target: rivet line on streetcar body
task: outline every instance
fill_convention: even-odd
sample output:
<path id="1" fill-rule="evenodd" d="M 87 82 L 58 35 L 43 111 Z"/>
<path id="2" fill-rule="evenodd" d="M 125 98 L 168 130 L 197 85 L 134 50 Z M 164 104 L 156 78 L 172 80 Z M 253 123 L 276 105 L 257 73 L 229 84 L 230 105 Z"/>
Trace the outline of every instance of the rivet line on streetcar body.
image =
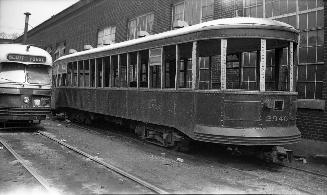
<path id="1" fill-rule="evenodd" d="M 121 169 L 103 161 L 82 151 L 75 147 L 71 146 L 70 145 L 59 140 L 51 136 L 50 136 L 43 132 L 39 131 L 38 132 L 39 134 L 44 136 L 66 147 L 94 161 L 108 168 L 113 171 L 130 179 L 144 186 L 152 191 L 153 191 L 160 194 L 167 194 L 169 193 L 147 182 L 128 173 Z"/>
<path id="2" fill-rule="evenodd" d="M 11 148 L 9 144 L 7 144 L 0 136 L 0 143 L 7 148 L 9 152 L 19 161 L 30 174 L 34 177 L 49 194 L 53 194 L 49 184 L 43 177 L 39 175 L 35 169 L 31 166 L 28 165 L 22 157 Z"/>

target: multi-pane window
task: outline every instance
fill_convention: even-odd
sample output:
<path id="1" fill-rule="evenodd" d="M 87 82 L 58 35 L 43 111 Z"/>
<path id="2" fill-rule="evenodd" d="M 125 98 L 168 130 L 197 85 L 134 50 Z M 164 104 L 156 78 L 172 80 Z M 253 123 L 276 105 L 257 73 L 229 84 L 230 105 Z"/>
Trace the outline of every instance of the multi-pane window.
<path id="1" fill-rule="evenodd" d="M 272 17 L 296 12 L 296 0 L 265 0 L 265 16 L 268 17 Z"/>
<path id="2" fill-rule="evenodd" d="M 172 19 L 172 24 L 179 20 L 181 21 L 185 21 L 188 25 L 192 25 L 208 21 L 213 20 L 214 16 L 214 0 L 186 0 L 182 2 L 174 5 L 172 11 L 173 12 Z"/>
<path id="3" fill-rule="evenodd" d="M 57 59 L 65 54 L 66 44 L 65 42 L 61 42 L 57 44 L 56 45 L 56 49 L 54 53 L 54 60 Z"/>
<path id="4" fill-rule="evenodd" d="M 262 17 L 270 18 L 290 24 L 300 31 L 300 38 L 298 58 L 299 65 L 297 71 L 297 90 L 299 94 L 298 98 L 315 99 L 322 98 L 323 72 L 324 64 L 323 53 L 324 31 L 324 7 L 323 0 L 244 0 L 244 16 L 258 17 L 258 13 L 264 13 Z"/>
<path id="5" fill-rule="evenodd" d="M 200 67 L 199 80 L 199 88 L 202 89 L 209 89 L 210 80 L 209 71 L 210 57 L 200 57 L 199 60 Z"/>
<path id="6" fill-rule="evenodd" d="M 256 90 L 258 89 L 257 73 L 257 52 L 246 52 L 244 53 L 243 54 L 243 65 L 242 86 L 243 84 L 242 88 L 249 90 Z"/>
<path id="7" fill-rule="evenodd" d="M 134 39 L 137 38 L 138 32 L 143 31 L 145 31 L 152 35 L 153 31 L 154 14 L 152 13 L 144 15 L 140 16 L 139 16 L 133 19 L 128 22 L 128 40 Z"/>
<path id="8" fill-rule="evenodd" d="M 153 88 L 160 88 L 161 86 L 161 73 L 162 55 L 162 48 L 156 48 L 148 50 L 150 51 L 149 56 L 150 76 L 150 87 Z"/>
<path id="9" fill-rule="evenodd" d="M 112 26 L 110 27 L 108 27 L 98 31 L 98 41 L 97 46 L 100 47 L 98 46 L 108 45 L 115 42 L 116 27 Z"/>
<path id="10" fill-rule="evenodd" d="M 245 0 L 244 3 L 244 15 L 248 17 L 255 17 L 262 18 L 263 16 L 263 0 Z"/>
<path id="11" fill-rule="evenodd" d="M 184 21 L 184 15 L 185 5 L 183 1 L 182 3 L 181 3 L 174 5 L 173 12 L 173 20 L 174 22 L 179 20 Z"/>
<path id="12" fill-rule="evenodd" d="M 300 42 L 299 49 L 299 57 L 298 80 L 298 88 L 299 96 L 311 99 L 322 98 L 323 72 L 324 65 L 323 52 L 324 33 L 323 26 L 323 10 L 318 10 L 316 11 L 312 11 L 305 13 L 301 13 L 299 17 Z"/>
<path id="13" fill-rule="evenodd" d="M 213 20 L 214 12 L 214 0 L 202 0 L 202 4 L 201 8 L 202 6 L 201 15 L 201 22 L 205 22 L 208 21 Z"/>

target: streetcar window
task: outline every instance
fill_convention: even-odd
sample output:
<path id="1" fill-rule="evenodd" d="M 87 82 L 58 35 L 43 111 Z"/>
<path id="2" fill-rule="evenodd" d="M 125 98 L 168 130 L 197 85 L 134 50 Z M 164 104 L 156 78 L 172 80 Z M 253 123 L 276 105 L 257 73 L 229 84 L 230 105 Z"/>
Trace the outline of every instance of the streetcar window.
<path id="1" fill-rule="evenodd" d="M 240 55 L 242 54 L 228 54 L 226 60 L 226 79 L 227 77 L 226 84 L 228 89 L 240 89 Z"/>
<path id="2" fill-rule="evenodd" d="M 64 74 L 60 75 L 61 77 L 60 82 L 60 86 L 67 86 L 67 74 L 66 73 L 62 73 Z"/>
<path id="3" fill-rule="evenodd" d="M 59 74 L 57 75 L 56 76 L 56 87 L 62 86 L 61 85 L 61 75 Z"/>
<path id="4" fill-rule="evenodd" d="M 153 88 L 161 88 L 161 66 L 159 65 L 152 65 L 154 66 L 150 66 L 150 87 Z"/>
<path id="5" fill-rule="evenodd" d="M 150 49 L 150 56 L 149 60 L 150 70 L 150 87 L 153 88 L 161 88 L 161 70 L 162 48 L 153 48 L 155 49 Z"/>
<path id="6" fill-rule="evenodd" d="M 5 83 L 8 82 L 8 83 L 13 82 L 25 82 L 25 68 L 23 64 L 15 63 L 1 63 L 0 66 L 0 81 L 1 83 Z"/>
<path id="7" fill-rule="evenodd" d="M 148 71 L 149 55 L 149 50 L 142 50 L 144 51 L 140 51 L 141 65 L 139 72 L 140 78 L 140 87 L 148 87 Z"/>
<path id="8" fill-rule="evenodd" d="M 91 59 L 90 62 L 90 87 L 95 87 L 95 59 Z"/>
<path id="9" fill-rule="evenodd" d="M 285 91 L 289 90 L 289 77 L 288 64 L 289 66 L 288 59 L 288 48 L 279 48 L 275 49 L 267 50 L 267 55 L 266 78 L 266 91 Z"/>
<path id="10" fill-rule="evenodd" d="M 199 55 L 199 60 L 198 58 L 199 64 L 199 75 L 198 79 L 199 89 L 204 89 L 202 90 L 211 89 L 220 89 L 220 71 L 221 73 L 220 66 L 220 40 L 218 39 L 212 39 L 214 40 L 209 40 L 199 41 L 198 47 Z"/>
<path id="11" fill-rule="evenodd" d="M 129 83 L 129 87 L 137 87 L 137 52 L 132 52 L 134 53 L 130 53 L 130 58 L 129 71 L 128 75 Z"/>
<path id="12" fill-rule="evenodd" d="M 105 57 L 104 60 L 104 87 L 109 87 L 110 70 L 110 57 Z"/>
<path id="13" fill-rule="evenodd" d="M 50 84 L 51 81 L 50 80 L 49 73 L 50 75 L 50 67 L 48 66 L 35 64 L 31 64 L 26 66 L 26 74 L 27 82 L 33 84 Z"/>
<path id="14" fill-rule="evenodd" d="M 89 60 L 84 60 L 84 87 L 90 87 L 90 69 L 89 64 L 90 66 Z"/>
<path id="15" fill-rule="evenodd" d="M 102 72 L 103 68 L 102 63 L 102 58 L 97 58 L 96 61 L 96 77 L 95 75 L 96 82 L 95 80 L 96 84 L 96 87 L 103 87 L 102 84 Z"/>
<path id="16" fill-rule="evenodd" d="M 210 58 L 211 57 L 200 57 L 199 60 L 199 89 L 209 89 L 210 83 L 209 65 L 211 61 Z"/>
<path id="17" fill-rule="evenodd" d="M 67 86 L 71 86 L 72 80 L 72 63 L 68 63 L 67 70 L 67 84 L 66 82 Z"/>
<path id="18" fill-rule="evenodd" d="M 78 74 L 79 72 L 78 77 L 78 87 L 82 87 L 84 82 L 83 71 L 83 61 L 79 61 L 78 64 Z"/>
<path id="19" fill-rule="evenodd" d="M 125 53 L 126 54 L 121 54 L 120 57 L 120 86 L 122 87 L 126 87 L 127 85 L 127 54 Z"/>
<path id="20" fill-rule="evenodd" d="M 112 86 L 115 87 L 119 87 L 118 68 L 118 55 L 114 55 L 116 56 L 112 56 L 112 65 L 111 63 L 112 67 L 112 72 L 113 70 L 112 75 L 113 79 L 111 80 L 113 81 Z"/>
<path id="21" fill-rule="evenodd" d="M 57 87 L 57 81 L 56 83 L 57 79 L 57 76 L 59 75 L 52 75 L 52 85 L 55 87 Z"/>
<path id="22" fill-rule="evenodd" d="M 211 81 L 210 86 L 211 84 L 211 89 L 220 89 L 221 87 L 220 76 L 221 78 L 221 66 L 220 62 L 221 56 L 219 55 L 214 55 L 216 56 L 211 56 L 210 63 L 211 61 L 210 68 L 211 66 L 210 73 L 210 77 Z"/>
<path id="23" fill-rule="evenodd" d="M 176 66 L 176 46 L 174 45 L 170 45 L 172 46 L 167 46 L 163 48 L 164 50 L 164 68 L 164 88 L 175 88 L 175 84 Z"/>
<path id="24" fill-rule="evenodd" d="M 77 72 L 77 62 L 73 62 L 73 77 L 72 86 L 77 86 L 77 77 L 78 79 L 77 75 L 78 77 Z"/>
<path id="25" fill-rule="evenodd" d="M 180 57 L 179 70 L 179 82 L 178 87 L 181 88 L 191 88 L 192 86 L 192 47 L 193 43 L 185 43 L 187 44 L 183 44 L 179 45 L 179 53 Z"/>

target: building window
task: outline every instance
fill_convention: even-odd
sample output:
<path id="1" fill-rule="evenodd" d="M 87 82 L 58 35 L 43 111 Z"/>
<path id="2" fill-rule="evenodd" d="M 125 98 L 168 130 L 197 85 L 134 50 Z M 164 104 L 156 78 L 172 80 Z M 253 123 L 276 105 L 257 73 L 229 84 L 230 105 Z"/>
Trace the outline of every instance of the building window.
<path id="1" fill-rule="evenodd" d="M 262 18 L 263 16 L 263 0 L 244 0 L 244 15 L 247 17 L 255 17 Z"/>
<path id="2" fill-rule="evenodd" d="M 127 39 L 129 40 L 137 38 L 137 33 L 141 31 L 145 31 L 152 35 L 153 31 L 154 14 L 152 13 L 144 15 L 140 16 L 139 16 L 133 19 L 128 22 L 128 35 Z"/>
<path id="3" fill-rule="evenodd" d="M 172 9 L 172 24 L 179 20 L 187 22 L 188 25 L 192 25 L 208 21 L 213 20 L 214 16 L 214 0 L 195 0 L 189 1 L 191 0 L 187 0 L 180 3 L 174 5 Z"/>
<path id="4" fill-rule="evenodd" d="M 56 44 L 56 49 L 54 53 L 54 60 L 55 60 L 64 55 L 65 53 L 66 46 L 64 45 L 66 45 L 65 41 L 63 42 L 61 42 Z"/>
<path id="5" fill-rule="evenodd" d="M 258 17 L 258 13 L 264 12 L 264 17 L 273 19 L 290 24 L 300 31 L 300 38 L 298 58 L 299 65 L 297 71 L 297 91 L 299 95 L 298 98 L 313 99 L 322 99 L 322 94 L 324 71 L 323 47 L 324 39 L 324 5 L 323 0 L 244 0 L 244 16 Z M 263 4 L 265 5 L 263 9 Z"/>
<path id="6" fill-rule="evenodd" d="M 116 27 L 112 26 L 108 27 L 107 27 L 98 31 L 98 41 L 97 45 L 98 47 L 106 45 L 108 45 L 115 42 Z"/>
<path id="7" fill-rule="evenodd" d="M 173 10 L 173 22 L 177 21 L 179 20 L 184 21 L 184 15 L 185 5 L 183 1 L 182 3 L 181 3 L 174 5 Z"/>
<path id="8" fill-rule="evenodd" d="M 266 0 L 265 3 L 265 13 L 266 17 L 270 17 L 287 14 L 296 12 L 296 0 L 272 0 L 268 1 Z"/>
<path id="9" fill-rule="evenodd" d="M 298 82 L 298 90 L 300 98 L 317 99 L 322 99 L 323 76 L 324 68 L 323 50 L 324 37 L 323 10 L 319 10 L 317 11 L 312 11 L 305 13 L 301 13 L 299 16 L 299 24 L 300 36 L 299 53 Z"/>
<path id="10" fill-rule="evenodd" d="M 202 4 L 201 8 L 202 6 L 201 15 L 201 22 L 204 22 L 213 20 L 214 12 L 214 0 L 202 0 Z"/>

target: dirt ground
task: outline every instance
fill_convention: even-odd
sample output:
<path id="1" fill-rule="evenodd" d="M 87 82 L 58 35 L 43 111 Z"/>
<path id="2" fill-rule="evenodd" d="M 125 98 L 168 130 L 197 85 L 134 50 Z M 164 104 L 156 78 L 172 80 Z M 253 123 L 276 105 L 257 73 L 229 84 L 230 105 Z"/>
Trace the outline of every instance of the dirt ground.
<path id="1" fill-rule="evenodd" d="M 40 125 L 44 127 L 44 132 L 60 140 L 96 157 L 165 190 L 170 193 L 182 193 L 241 194 L 247 193 L 264 194 L 327 194 L 327 178 L 314 176 L 307 173 L 280 167 L 270 167 L 242 158 L 232 158 L 222 153 L 217 152 L 212 154 L 201 151 L 188 154 L 176 152 L 150 144 L 110 131 L 111 126 L 107 127 L 108 131 L 104 130 L 91 130 L 75 127 L 67 123 L 47 120 Z M 150 193 L 137 185 L 128 181 L 118 174 L 109 176 L 99 165 L 95 165 L 77 154 L 38 134 L 31 132 L 15 133 L 11 135 L 6 134 L 7 138 L 11 140 L 10 144 L 15 145 L 14 149 L 22 153 L 24 158 L 31 162 L 49 182 L 54 187 L 61 193 L 76 194 L 121 193 Z M 0 171 L 10 171 L 6 162 L 0 162 Z M 0 186 L 12 187 L 3 180 L 7 177 L 1 177 Z M 19 176 L 19 171 L 11 173 L 14 179 Z M 112 188 L 108 187 L 108 183 L 114 184 Z M 205 147 L 216 147 L 216 145 L 208 145 Z"/>

